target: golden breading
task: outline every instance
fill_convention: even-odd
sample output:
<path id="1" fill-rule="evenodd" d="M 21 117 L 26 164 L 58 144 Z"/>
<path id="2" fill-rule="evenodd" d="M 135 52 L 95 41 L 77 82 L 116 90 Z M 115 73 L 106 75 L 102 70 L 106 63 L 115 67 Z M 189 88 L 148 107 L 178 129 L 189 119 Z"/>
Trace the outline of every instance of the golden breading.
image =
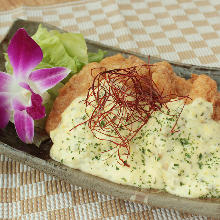
<path id="1" fill-rule="evenodd" d="M 192 87 L 192 82 L 178 76 L 174 73 L 171 65 L 167 62 L 163 61 L 164 62 L 159 62 L 154 64 L 151 68 L 152 79 L 153 79 L 159 90 L 163 95 L 163 96 L 167 96 L 170 98 L 172 94 L 173 98 L 177 96 L 187 96 L 189 93 Z"/>
<path id="2" fill-rule="evenodd" d="M 104 58 L 100 63 L 101 66 L 105 67 L 106 70 L 119 69 L 123 69 L 135 66 L 141 66 L 139 67 L 146 65 L 146 63 L 142 60 L 139 58 L 132 55 L 127 58 L 125 58 L 120 54 L 118 54 L 113 56 Z M 141 71 L 144 71 L 145 74 L 149 71 L 145 68 L 140 68 Z"/>
<path id="3" fill-rule="evenodd" d="M 204 99 L 213 104 L 213 119 L 216 120 L 220 120 L 220 94 L 217 89 L 217 83 L 212 79 L 206 75 L 200 75 L 192 74 L 192 78 L 190 79 L 192 83 L 192 87 L 189 93 L 189 97 L 193 100 L 196 98 L 200 97 Z"/>
<path id="4" fill-rule="evenodd" d="M 74 99 L 80 96 L 86 95 L 88 90 L 92 83 L 95 76 L 102 71 L 106 70 L 117 69 L 122 69 L 134 66 L 141 66 L 138 70 L 139 74 L 149 74 L 149 69 L 143 67 L 147 64 L 142 60 L 137 57 L 131 56 L 126 59 L 120 54 L 118 54 L 113 56 L 105 58 L 99 63 L 91 63 L 87 65 L 81 70 L 79 74 L 73 76 L 65 85 L 59 92 L 58 96 L 53 104 L 53 107 L 48 117 L 46 124 L 46 130 L 48 133 L 53 130 L 57 127 L 61 119 L 61 115 Z M 220 120 L 220 93 L 217 92 L 217 86 L 216 82 L 209 77 L 205 75 L 199 75 L 193 74 L 191 79 L 187 80 L 176 75 L 173 71 L 172 67 L 169 63 L 164 61 L 156 63 L 150 67 L 150 73 L 152 74 L 152 78 L 160 92 L 162 92 L 164 96 L 169 95 L 167 96 L 173 95 L 173 97 L 180 96 L 184 96 L 189 95 L 193 100 L 196 98 L 201 97 L 208 101 L 213 103 L 213 118 L 216 120 Z"/>
<path id="5" fill-rule="evenodd" d="M 175 80 L 176 76 L 172 69 L 172 66 L 168 63 L 164 61 L 165 62 L 160 62 L 156 63 L 150 68 L 151 70 L 152 78 L 157 87 L 162 94 L 163 96 L 170 95 L 174 95 L 174 97 L 176 93 Z"/>
<path id="6" fill-rule="evenodd" d="M 210 102 L 213 102 L 215 97 L 217 94 L 217 86 L 216 82 L 206 75 L 198 75 L 194 81 L 193 79 L 192 86 L 192 87 L 189 93 L 190 99 L 191 97 L 193 101 L 196 98 L 200 97 Z"/>
<path id="7" fill-rule="evenodd" d="M 189 80 L 187 80 L 178 76 L 176 76 L 175 79 L 175 84 L 176 92 L 178 95 L 179 96 L 185 96 L 189 95 L 189 93 L 192 87 L 192 82 Z"/>
<path id="8" fill-rule="evenodd" d="M 106 68 L 106 70 L 115 69 L 123 68 L 122 67 L 123 63 L 127 60 L 120 54 L 118 54 L 110 57 L 107 57 L 100 62 L 100 65 Z"/>
<path id="9" fill-rule="evenodd" d="M 218 121 L 219 119 L 220 121 L 220 93 L 218 92 L 213 101 L 213 119 Z"/>

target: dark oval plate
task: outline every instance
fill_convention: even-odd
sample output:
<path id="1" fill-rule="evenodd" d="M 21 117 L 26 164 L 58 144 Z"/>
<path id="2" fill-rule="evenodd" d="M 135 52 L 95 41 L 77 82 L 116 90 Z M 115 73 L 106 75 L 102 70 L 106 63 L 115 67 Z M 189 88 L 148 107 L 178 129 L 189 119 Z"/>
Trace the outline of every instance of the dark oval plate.
<path id="1" fill-rule="evenodd" d="M 50 159 L 49 152 L 52 143 L 50 139 L 46 140 L 38 147 L 35 145 L 28 145 L 21 142 L 17 136 L 13 124 L 9 123 L 5 129 L 0 130 L 0 152 L 13 159 L 49 174 L 55 176 L 72 184 L 80 186 L 84 188 L 110 195 L 121 199 L 134 201 L 144 203 L 155 207 L 172 208 L 182 212 L 220 218 L 220 199 L 190 199 L 178 197 L 162 191 L 141 189 L 134 187 L 117 184 L 101 178 L 68 167 Z M 174 70 L 178 75 L 186 78 L 190 77 L 191 73 L 202 74 L 206 74 L 217 81 L 219 91 L 220 89 L 220 68 L 214 68 L 191 65 L 183 64 L 175 62 L 168 62 L 171 63 Z M 11 38 L 17 30 L 19 28 L 25 28 L 28 33 L 32 35 L 36 32 L 39 22 L 35 22 L 23 20 L 16 20 L 11 27 L 8 33 L 0 45 L 0 70 L 5 72 L 4 63 L 5 62 L 3 53 L 7 51 L 8 44 Z M 149 57 L 147 56 L 107 46 L 91 40 L 86 40 L 89 52 L 96 52 L 99 48 L 108 51 L 107 57 L 121 52 L 126 58 L 130 55 L 135 55 L 146 61 Z M 150 63 L 154 63 L 162 60 L 155 57 L 150 57 Z M 56 29 L 62 32 L 63 31 L 51 25 L 42 24 L 49 29 Z M 43 133 L 39 135 L 45 135 Z"/>

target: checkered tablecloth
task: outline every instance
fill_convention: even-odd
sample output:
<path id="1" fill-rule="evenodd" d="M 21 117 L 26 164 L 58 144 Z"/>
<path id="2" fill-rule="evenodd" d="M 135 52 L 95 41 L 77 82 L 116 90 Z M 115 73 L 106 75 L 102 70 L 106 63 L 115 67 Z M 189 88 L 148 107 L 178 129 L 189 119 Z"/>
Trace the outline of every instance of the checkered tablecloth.
<path id="1" fill-rule="evenodd" d="M 220 67 L 220 1 L 216 0 L 101 0 L 83 0 L 43 7 L 21 7 L 13 10 L 0 12 L 0 41 L 4 37 L 13 21 L 17 18 L 46 22 L 72 32 L 81 32 L 86 38 L 101 42 L 105 44 L 159 57 L 169 60 L 199 65 Z M 112 197 L 93 192 L 68 184 L 1 155 L 0 160 L 0 219 L 209 219 L 207 218 L 180 213 L 174 210 L 156 208 L 127 201 L 119 200 Z"/>

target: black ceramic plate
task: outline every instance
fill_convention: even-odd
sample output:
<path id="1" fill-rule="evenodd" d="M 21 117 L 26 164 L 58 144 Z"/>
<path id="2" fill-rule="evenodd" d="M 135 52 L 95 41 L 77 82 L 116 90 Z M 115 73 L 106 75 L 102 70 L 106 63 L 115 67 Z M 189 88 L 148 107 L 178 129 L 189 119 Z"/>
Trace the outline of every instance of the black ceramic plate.
<path id="1" fill-rule="evenodd" d="M 155 207 L 172 208 L 184 212 L 214 217 L 220 217 L 220 199 L 192 199 L 182 198 L 163 192 L 155 190 L 145 190 L 133 187 L 116 184 L 98 177 L 96 177 L 68 167 L 52 160 L 49 156 L 49 151 L 52 143 L 51 143 L 50 139 L 45 141 L 38 147 L 34 145 L 27 145 L 21 142 L 17 137 L 13 124 L 9 124 L 5 129 L 0 130 L 0 152 L 15 160 L 19 161 L 44 172 L 57 177 L 75 185 L 85 188 L 114 196 L 118 198 L 144 203 Z M 219 90 L 220 88 L 220 68 L 214 68 L 189 65 L 174 62 L 170 62 L 174 70 L 178 75 L 186 78 L 190 77 L 191 73 L 202 74 L 206 74 L 217 81 Z M 38 22 L 27 21 L 23 20 L 16 20 L 13 24 L 8 33 L 0 45 L 0 70 L 5 72 L 4 65 L 4 58 L 3 54 L 7 49 L 9 41 L 16 31 L 19 28 L 23 27 L 31 35 L 35 33 L 39 24 Z M 122 54 L 126 57 L 132 54 L 137 56 L 146 61 L 148 57 L 144 55 L 138 54 L 104 45 L 90 40 L 86 40 L 89 52 L 95 52 L 99 49 L 107 50 L 107 57 L 118 53 Z M 150 59 L 151 64 L 162 60 L 158 58 L 152 57 Z M 49 29 L 56 29 L 61 30 L 53 26 L 46 24 L 42 24 Z"/>

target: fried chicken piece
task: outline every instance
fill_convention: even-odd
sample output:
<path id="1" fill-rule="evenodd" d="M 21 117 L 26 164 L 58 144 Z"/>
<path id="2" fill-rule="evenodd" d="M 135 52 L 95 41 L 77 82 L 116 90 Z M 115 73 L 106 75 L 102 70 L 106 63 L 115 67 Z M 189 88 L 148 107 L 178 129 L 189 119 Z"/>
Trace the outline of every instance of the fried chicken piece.
<path id="1" fill-rule="evenodd" d="M 64 111 L 71 103 L 74 99 L 80 96 L 86 95 L 88 90 L 92 83 L 95 76 L 99 73 L 105 70 L 109 70 L 119 68 L 125 68 L 133 66 L 135 62 L 138 65 L 143 62 L 138 58 L 134 62 L 135 58 L 131 56 L 131 58 L 126 59 L 120 54 L 118 54 L 113 56 L 104 58 L 100 63 L 96 63 L 96 62 L 88 64 L 77 74 L 72 77 L 64 86 L 64 87 L 59 90 L 59 94 L 53 104 L 52 109 L 47 119 L 45 128 L 48 133 L 53 130 L 57 127 L 61 119 L 61 115 Z"/>
<path id="2" fill-rule="evenodd" d="M 59 92 L 58 96 L 53 104 L 53 107 L 48 117 L 46 124 L 46 130 L 48 133 L 53 130 L 57 127 L 61 119 L 61 115 L 74 99 L 80 96 L 86 95 L 88 90 L 92 83 L 95 76 L 99 73 L 105 70 L 118 69 L 123 69 L 135 66 L 138 66 L 137 70 L 139 74 L 144 75 L 150 76 L 149 73 L 152 74 L 152 78 L 158 89 L 162 94 L 164 96 L 172 97 L 173 98 L 177 96 L 185 96 L 189 95 L 193 100 L 199 97 L 203 98 L 208 101 L 213 103 L 213 120 L 220 120 L 220 93 L 217 92 L 217 86 L 216 82 L 209 77 L 205 75 L 200 75 L 192 74 L 191 79 L 187 80 L 176 75 L 173 71 L 172 67 L 169 63 L 164 61 L 156 63 L 150 66 L 150 73 L 145 62 L 137 57 L 131 56 L 126 59 L 120 54 L 118 54 L 113 56 L 105 58 L 99 63 L 91 63 L 85 66 L 78 74 L 73 76 L 65 85 Z M 190 100 L 187 101 L 190 103 Z"/>
<path id="3" fill-rule="evenodd" d="M 220 120 L 220 95 L 219 91 L 215 97 L 214 96 L 213 107 L 213 119 L 217 121 Z"/>
<path id="4" fill-rule="evenodd" d="M 173 95 L 174 98 L 177 94 L 176 91 L 175 80 L 176 82 L 176 77 L 175 73 L 174 73 L 171 65 L 167 62 L 163 61 L 164 62 L 159 62 L 154 64 L 150 69 L 151 70 L 152 78 L 154 82 L 157 86 L 157 88 L 162 94 L 163 97 L 169 95 Z"/>
<path id="5" fill-rule="evenodd" d="M 217 94 L 217 85 L 215 81 L 206 75 L 202 74 L 203 75 L 193 75 L 192 82 L 192 87 L 189 93 L 189 97 L 193 100 L 200 97 L 201 98 L 202 98 L 209 102 L 214 102 L 214 99 Z"/>
<path id="6" fill-rule="evenodd" d="M 192 82 L 189 80 L 187 80 L 178 76 L 176 76 L 175 80 L 175 84 L 176 92 L 178 95 L 179 96 L 188 96 L 190 91 L 192 87 Z"/>
<path id="7" fill-rule="evenodd" d="M 215 81 L 206 75 L 203 74 L 201 75 L 192 74 L 192 78 L 190 80 L 192 83 L 192 87 L 189 94 L 189 97 L 193 100 L 200 97 L 213 104 L 213 114 L 212 116 L 214 120 L 220 120 L 220 94 L 217 89 L 217 85 L 216 81 Z M 188 104 L 189 103 L 193 101 L 188 100 Z"/>

